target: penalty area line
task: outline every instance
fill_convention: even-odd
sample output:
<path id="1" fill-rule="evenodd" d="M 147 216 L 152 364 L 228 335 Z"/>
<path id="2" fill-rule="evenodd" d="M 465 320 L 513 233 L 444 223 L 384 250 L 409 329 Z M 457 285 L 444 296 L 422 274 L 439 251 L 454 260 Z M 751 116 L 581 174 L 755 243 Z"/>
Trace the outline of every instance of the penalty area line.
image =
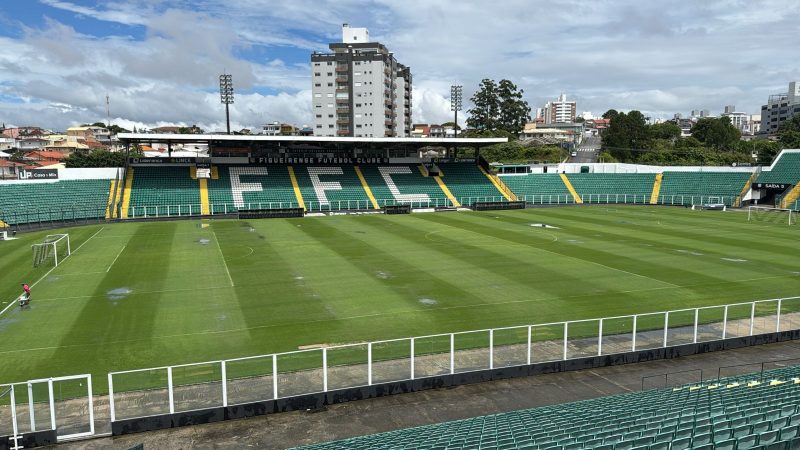
<path id="1" fill-rule="evenodd" d="M 70 253 L 70 257 L 73 252 L 76 252 L 84 245 L 88 242 L 103 230 L 105 226 L 102 226 L 99 230 L 82 243 Z M 54 270 L 59 266 L 54 266 L 49 270 L 36 281 L 29 286 L 32 288 L 38 284 L 50 274 Z M 10 302 L 6 307 L 0 311 L 0 316 L 5 313 L 8 309 L 16 303 L 16 298 Z"/>
<path id="2" fill-rule="evenodd" d="M 220 244 L 216 234 L 212 229 L 212 235 L 214 236 L 217 247 L 221 256 L 222 261 L 231 287 L 234 287 L 234 283 L 231 276 L 229 269 L 226 262 L 224 253 L 222 252 Z"/>
<path id="3" fill-rule="evenodd" d="M 111 269 L 122 253 L 125 249 L 127 245 L 128 244 L 124 244 L 122 248 L 118 253 L 114 259 L 108 267 L 106 271 L 107 274 Z"/>

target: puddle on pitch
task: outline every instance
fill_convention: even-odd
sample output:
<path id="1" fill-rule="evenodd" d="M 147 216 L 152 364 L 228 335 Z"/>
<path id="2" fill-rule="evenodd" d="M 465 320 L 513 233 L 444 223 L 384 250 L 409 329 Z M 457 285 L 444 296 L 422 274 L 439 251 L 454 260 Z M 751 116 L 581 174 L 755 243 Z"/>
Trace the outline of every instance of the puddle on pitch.
<path id="1" fill-rule="evenodd" d="M 201 245 L 207 245 L 211 242 L 209 241 L 211 240 L 202 238 L 198 240 L 198 243 Z"/>
<path id="2" fill-rule="evenodd" d="M 427 305 L 436 305 L 438 302 L 436 300 L 428 298 L 421 298 L 418 300 L 420 304 Z"/>
<path id="3" fill-rule="evenodd" d="M 382 271 L 378 271 L 377 273 L 376 271 L 376 277 L 386 280 L 391 278 L 393 277 L 391 273 Z"/>
<path id="4" fill-rule="evenodd" d="M 121 300 L 126 298 L 134 292 L 126 287 L 121 287 L 123 288 L 118 288 L 110 290 L 106 294 L 109 300 L 113 301 L 115 305 L 117 300 Z"/>

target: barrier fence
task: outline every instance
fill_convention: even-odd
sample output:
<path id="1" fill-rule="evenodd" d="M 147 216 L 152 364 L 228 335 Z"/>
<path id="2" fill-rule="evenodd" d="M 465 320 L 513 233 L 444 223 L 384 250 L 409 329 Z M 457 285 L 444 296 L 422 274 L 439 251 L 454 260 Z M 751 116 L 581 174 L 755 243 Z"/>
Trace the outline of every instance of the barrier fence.
<path id="1" fill-rule="evenodd" d="M 105 221 L 108 205 L 102 204 L 85 205 L 81 204 L 43 210 L 27 210 L 3 211 L 1 219 L 12 226 L 31 228 L 39 225 L 51 227 L 54 225 Z M 202 214 L 201 204 L 177 204 L 175 205 L 142 205 L 130 206 L 128 213 L 129 218 L 155 218 L 197 216 Z M 715 203 L 730 206 L 737 204 L 738 196 L 676 195 L 663 195 L 658 198 L 657 204 L 683 206 Z M 297 208 L 301 205 L 297 202 L 248 202 L 238 207 L 233 203 L 210 203 L 209 208 L 212 215 L 234 214 L 240 210 Z M 341 211 L 366 211 L 376 209 L 370 200 L 342 200 L 329 202 L 309 201 L 304 204 L 308 212 Z M 584 204 L 650 204 L 650 194 L 580 194 Z M 518 196 L 519 200 L 531 205 L 566 205 L 576 203 L 571 194 L 538 194 Z M 410 204 L 414 208 L 445 208 L 454 206 L 450 199 L 442 198 L 433 198 L 428 200 L 410 201 L 401 201 L 393 199 L 376 199 L 379 207 Z M 477 202 L 508 202 L 506 197 L 500 196 L 486 196 L 460 197 L 456 200 L 462 205 L 469 206 Z"/>
<path id="2" fill-rule="evenodd" d="M 278 399 L 300 395 L 443 375 L 652 349 L 767 333 L 800 329 L 800 297 L 786 298 L 641 314 L 450 333 L 317 348 L 226 360 L 114 372 L 108 374 L 109 397 L 111 421 Z"/>

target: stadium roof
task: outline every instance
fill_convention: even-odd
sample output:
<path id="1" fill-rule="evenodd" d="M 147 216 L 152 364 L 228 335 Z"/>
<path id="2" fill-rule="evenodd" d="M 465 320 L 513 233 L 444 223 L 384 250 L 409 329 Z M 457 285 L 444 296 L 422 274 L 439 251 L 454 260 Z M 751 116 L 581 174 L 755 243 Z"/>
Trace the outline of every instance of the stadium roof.
<path id="1" fill-rule="evenodd" d="M 121 133 L 116 136 L 122 143 L 138 143 L 142 142 L 167 143 L 209 142 L 236 144 L 260 143 L 265 144 L 274 143 L 279 145 L 300 144 L 329 144 L 348 144 L 352 146 L 360 144 L 366 146 L 381 146 L 402 145 L 421 147 L 434 146 L 457 147 L 472 147 L 490 145 L 509 142 L 507 138 L 412 138 L 378 137 L 367 138 L 361 137 L 337 137 L 242 135 L 212 134 L 159 134 Z"/>

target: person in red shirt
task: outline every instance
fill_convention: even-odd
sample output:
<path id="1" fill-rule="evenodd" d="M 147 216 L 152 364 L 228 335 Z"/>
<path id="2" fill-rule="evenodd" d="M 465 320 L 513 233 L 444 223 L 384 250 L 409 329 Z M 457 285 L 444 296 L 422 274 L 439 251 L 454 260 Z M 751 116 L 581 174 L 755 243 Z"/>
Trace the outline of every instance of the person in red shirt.
<path id="1" fill-rule="evenodd" d="M 25 283 L 22 283 L 23 295 L 20 299 L 20 306 L 25 306 L 29 304 L 30 302 L 31 290 L 29 286 Z"/>

